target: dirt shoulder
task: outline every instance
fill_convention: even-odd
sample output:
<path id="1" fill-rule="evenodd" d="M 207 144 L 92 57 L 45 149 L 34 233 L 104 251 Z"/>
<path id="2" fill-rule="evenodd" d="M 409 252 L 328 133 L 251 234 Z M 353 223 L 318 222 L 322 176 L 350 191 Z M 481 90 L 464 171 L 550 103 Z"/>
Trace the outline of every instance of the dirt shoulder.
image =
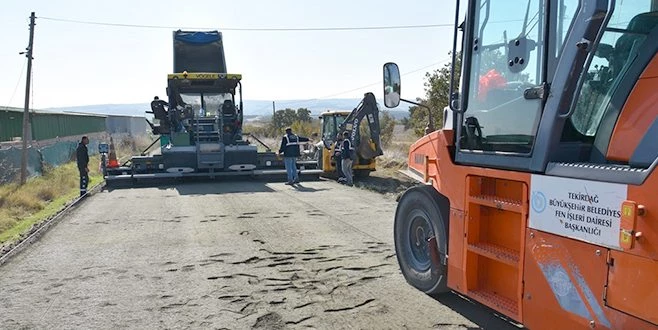
<path id="1" fill-rule="evenodd" d="M 405 191 L 409 188 L 419 184 L 418 182 L 398 172 L 381 172 L 377 171 L 372 173 L 369 177 L 355 179 L 355 186 L 364 189 L 383 194 L 392 197 L 396 197 Z"/>
<path id="2" fill-rule="evenodd" d="M 409 188 L 419 184 L 417 181 L 401 173 L 400 170 L 407 168 L 406 159 L 404 159 L 389 157 L 385 155 L 377 160 L 377 170 L 370 173 L 369 177 L 359 178 L 355 178 L 355 186 L 360 188 L 365 189 L 386 195 L 395 197 L 399 195 Z"/>

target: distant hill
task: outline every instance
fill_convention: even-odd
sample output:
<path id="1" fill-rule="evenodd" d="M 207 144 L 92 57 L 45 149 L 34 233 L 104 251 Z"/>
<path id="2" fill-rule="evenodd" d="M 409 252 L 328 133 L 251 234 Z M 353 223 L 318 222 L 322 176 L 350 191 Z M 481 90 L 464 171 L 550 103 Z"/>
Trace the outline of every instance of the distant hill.
<path id="1" fill-rule="evenodd" d="M 43 110 L 50 110 L 60 112 L 92 113 L 93 114 L 118 115 L 137 116 L 143 116 L 148 115 L 144 112 L 150 109 L 150 104 L 146 103 L 142 104 L 109 104 L 91 105 L 77 106 L 63 107 L 47 108 Z"/>
<path id="2" fill-rule="evenodd" d="M 140 104 L 106 104 L 77 106 L 50 108 L 44 109 L 53 111 L 117 115 L 142 116 L 146 115 L 145 111 L 150 110 L 150 103 L 142 103 Z M 318 115 L 322 112 L 328 110 L 353 110 L 358 104 L 361 99 L 325 99 L 321 100 L 284 100 L 275 102 L 276 110 L 288 108 L 296 109 L 299 108 L 306 108 L 310 110 L 313 115 Z M 272 101 L 254 100 L 244 100 L 245 117 L 253 117 L 270 116 L 272 113 Z M 402 105 L 393 109 L 386 109 L 383 105 L 382 101 L 378 100 L 381 111 L 388 110 L 397 120 L 408 116 L 408 105 Z"/>

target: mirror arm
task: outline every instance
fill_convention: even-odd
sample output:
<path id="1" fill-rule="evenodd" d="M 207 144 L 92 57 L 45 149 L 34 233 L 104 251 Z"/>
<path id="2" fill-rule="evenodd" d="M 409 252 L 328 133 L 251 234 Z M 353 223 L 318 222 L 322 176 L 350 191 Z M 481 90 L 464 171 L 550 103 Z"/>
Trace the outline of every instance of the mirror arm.
<path id="1" fill-rule="evenodd" d="M 402 101 L 427 109 L 428 115 L 428 125 L 425 129 L 425 134 L 431 133 L 431 132 L 435 131 L 434 124 L 433 116 L 430 108 L 427 106 L 423 104 L 408 100 L 401 98 L 400 97 L 400 101 Z"/>

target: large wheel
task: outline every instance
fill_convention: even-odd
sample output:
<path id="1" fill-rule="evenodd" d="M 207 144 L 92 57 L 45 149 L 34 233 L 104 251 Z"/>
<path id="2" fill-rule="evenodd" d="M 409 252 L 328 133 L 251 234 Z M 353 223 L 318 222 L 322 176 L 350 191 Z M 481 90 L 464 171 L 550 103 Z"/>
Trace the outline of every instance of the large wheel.
<path id="1" fill-rule="evenodd" d="M 437 294 L 449 291 L 447 284 L 447 269 L 444 263 L 447 250 L 447 229 L 440 209 L 441 199 L 432 186 L 417 186 L 409 189 L 402 195 L 395 214 L 394 235 L 396 253 L 400 268 L 407 282 L 419 290 L 429 294 Z M 431 244 L 427 241 L 431 237 L 436 237 L 436 245 L 441 261 L 437 264 L 432 262 Z"/>

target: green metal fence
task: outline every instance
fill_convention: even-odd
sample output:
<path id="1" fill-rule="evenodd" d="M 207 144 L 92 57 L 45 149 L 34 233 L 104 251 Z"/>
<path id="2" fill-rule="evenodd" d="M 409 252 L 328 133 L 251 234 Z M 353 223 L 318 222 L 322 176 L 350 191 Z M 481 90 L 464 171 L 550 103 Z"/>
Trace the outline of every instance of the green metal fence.
<path id="1" fill-rule="evenodd" d="M 106 117 L 101 115 L 60 113 L 44 111 L 33 111 L 30 113 L 31 125 L 32 139 L 40 141 L 61 137 L 81 135 L 89 133 L 102 132 L 106 131 Z M 23 113 L 21 109 L 0 107 L 0 142 L 5 141 L 11 141 L 18 137 L 22 137 L 22 129 Z"/>
<path id="2" fill-rule="evenodd" d="M 45 146 L 38 146 L 34 145 L 28 148 L 28 160 L 27 169 L 30 177 L 42 174 L 45 166 L 56 167 L 71 161 L 75 161 L 75 154 L 78 142 L 69 140 L 56 142 Z M 0 148 L 0 184 L 15 182 L 19 178 L 22 152 L 21 147 L 9 147 L 7 148 Z M 88 146 L 88 151 L 90 155 L 98 154 L 98 144 L 106 139 L 92 135 Z M 90 168 L 94 168 L 95 164 L 90 164 Z"/>

